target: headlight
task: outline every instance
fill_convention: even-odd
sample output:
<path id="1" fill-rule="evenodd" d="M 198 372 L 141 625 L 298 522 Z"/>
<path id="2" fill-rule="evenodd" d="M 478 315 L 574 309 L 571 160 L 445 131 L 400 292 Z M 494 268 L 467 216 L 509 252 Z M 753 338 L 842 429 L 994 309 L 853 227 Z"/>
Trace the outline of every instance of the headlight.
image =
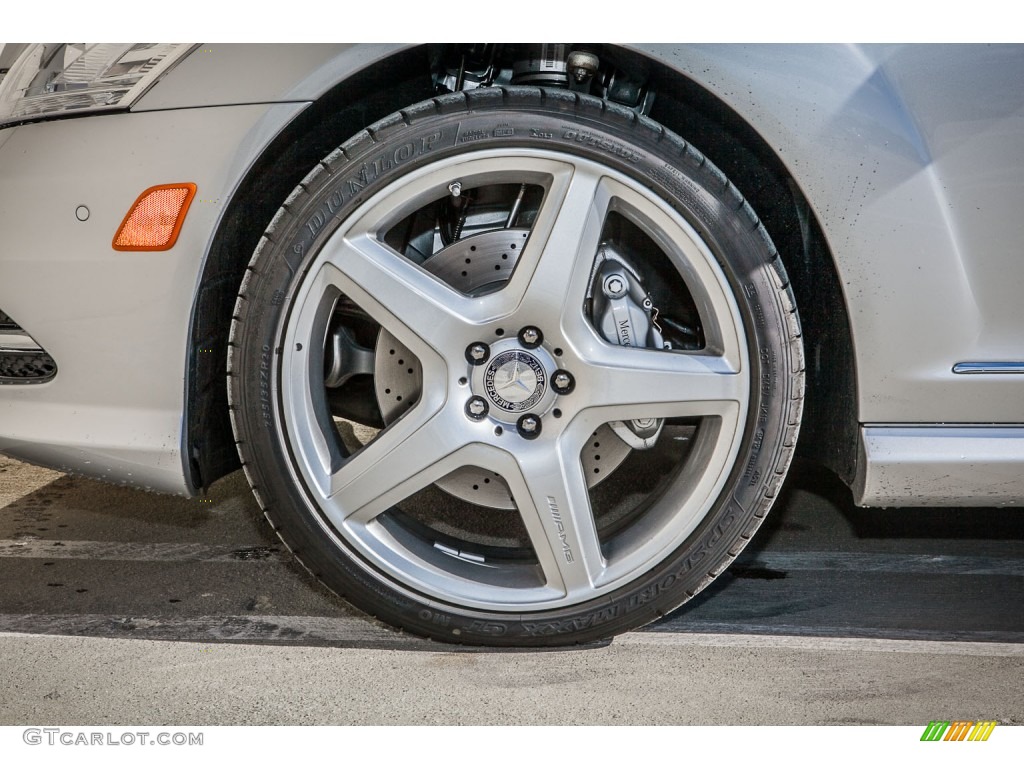
<path id="1" fill-rule="evenodd" d="M 193 47 L 189 44 L 112 44 L 49 43 L 27 45 L 0 83 L 0 125 L 21 120 L 71 113 L 127 108 L 169 68 Z"/>

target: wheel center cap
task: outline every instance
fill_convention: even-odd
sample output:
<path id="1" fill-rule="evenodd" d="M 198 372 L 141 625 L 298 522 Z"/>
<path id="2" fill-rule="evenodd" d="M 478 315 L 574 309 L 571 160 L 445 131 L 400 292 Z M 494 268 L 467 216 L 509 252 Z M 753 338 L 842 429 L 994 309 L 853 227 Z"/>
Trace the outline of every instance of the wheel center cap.
<path id="1" fill-rule="evenodd" d="M 547 389 L 547 374 L 540 360 L 534 355 L 522 349 L 511 349 L 495 355 L 485 368 L 483 379 L 484 389 L 489 399 L 499 408 L 508 412 L 517 413 L 528 411 L 542 399 Z"/>

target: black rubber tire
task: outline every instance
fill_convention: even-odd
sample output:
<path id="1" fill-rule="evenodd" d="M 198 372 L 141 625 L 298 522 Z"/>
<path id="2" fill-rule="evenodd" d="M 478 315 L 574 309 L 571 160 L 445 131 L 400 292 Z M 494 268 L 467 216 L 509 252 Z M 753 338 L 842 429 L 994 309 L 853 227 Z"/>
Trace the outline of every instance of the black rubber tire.
<path id="1" fill-rule="evenodd" d="M 653 121 L 595 98 L 554 90 L 494 87 L 453 94 L 420 103 L 378 122 L 352 138 L 313 169 L 280 209 L 254 254 L 240 290 L 231 331 L 228 370 L 232 417 L 241 460 L 258 502 L 280 537 L 311 573 L 333 591 L 369 613 L 408 631 L 448 642 L 487 645 L 560 645 L 600 640 L 658 619 L 702 590 L 738 555 L 761 523 L 779 491 L 795 447 L 803 400 L 803 356 L 798 316 L 784 268 L 765 229 L 736 188 L 694 148 Z M 353 552 L 325 534 L 316 508 L 299 477 L 284 435 L 279 390 L 281 336 L 290 301 L 309 264 L 336 224 L 376 191 L 417 167 L 471 149 L 516 146 L 542 147 L 586 156 L 639 180 L 671 204 L 703 238 L 727 276 L 742 317 L 750 355 L 751 398 L 740 450 L 722 495 L 685 543 L 643 576 L 616 591 L 568 608 L 531 614 L 484 612 L 420 597 L 396 585 Z"/>

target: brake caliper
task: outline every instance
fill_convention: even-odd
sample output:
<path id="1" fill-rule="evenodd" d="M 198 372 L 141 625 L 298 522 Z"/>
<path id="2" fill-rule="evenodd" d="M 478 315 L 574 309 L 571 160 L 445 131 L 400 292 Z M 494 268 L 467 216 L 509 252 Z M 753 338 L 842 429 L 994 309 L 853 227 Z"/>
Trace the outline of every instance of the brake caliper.
<path id="1" fill-rule="evenodd" d="M 599 249 L 588 295 L 591 308 L 591 319 L 595 327 L 608 342 L 622 346 L 668 349 L 672 346 L 664 340 L 657 319 L 658 312 L 637 271 L 609 244 L 605 244 Z M 642 450 L 651 448 L 656 442 L 664 424 L 664 419 L 645 418 L 608 423 L 614 432 L 631 448 Z"/>

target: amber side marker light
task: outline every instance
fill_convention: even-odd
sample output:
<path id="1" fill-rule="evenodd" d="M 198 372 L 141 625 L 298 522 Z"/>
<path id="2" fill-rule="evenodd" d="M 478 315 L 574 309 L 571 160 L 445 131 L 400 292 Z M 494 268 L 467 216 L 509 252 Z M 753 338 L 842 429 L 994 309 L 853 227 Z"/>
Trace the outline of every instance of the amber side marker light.
<path id="1" fill-rule="evenodd" d="M 192 200 L 196 193 L 196 185 L 191 183 L 177 183 L 150 187 L 139 196 L 129 210 L 117 231 L 112 242 L 113 249 L 120 251 L 160 251 L 170 249 L 175 243 Z"/>

